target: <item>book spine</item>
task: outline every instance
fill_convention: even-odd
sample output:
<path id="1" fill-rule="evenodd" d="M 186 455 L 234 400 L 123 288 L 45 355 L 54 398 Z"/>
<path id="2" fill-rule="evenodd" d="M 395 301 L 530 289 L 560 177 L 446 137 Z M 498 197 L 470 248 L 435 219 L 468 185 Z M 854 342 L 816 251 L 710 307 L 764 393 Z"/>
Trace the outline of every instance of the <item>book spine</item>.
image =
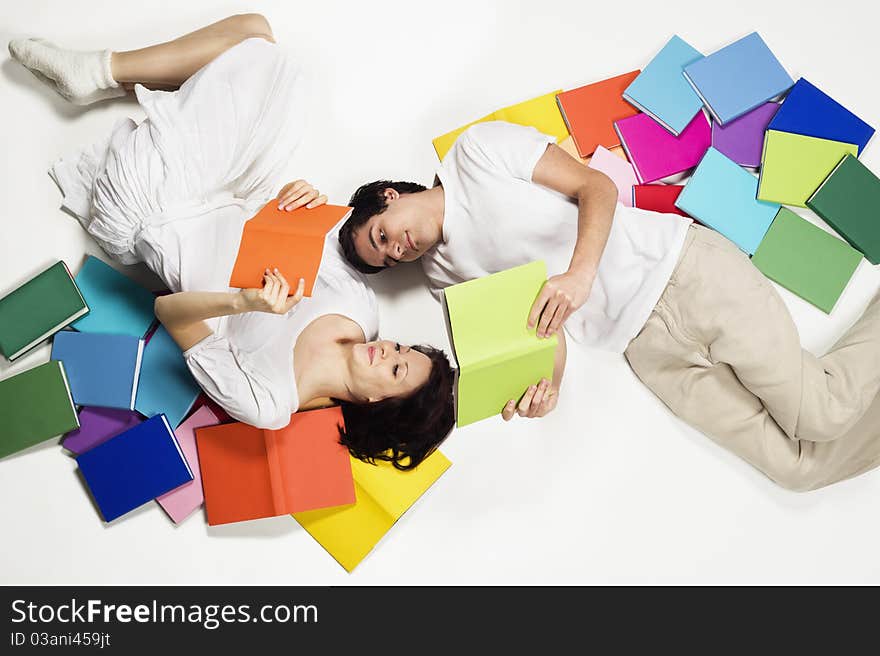
<path id="1" fill-rule="evenodd" d="M 278 442 L 282 437 L 279 431 L 269 430 L 264 430 L 263 433 L 265 442 L 271 491 L 272 491 L 273 507 L 275 515 L 287 514 L 287 502 L 285 492 L 285 488 L 280 446 Z"/>

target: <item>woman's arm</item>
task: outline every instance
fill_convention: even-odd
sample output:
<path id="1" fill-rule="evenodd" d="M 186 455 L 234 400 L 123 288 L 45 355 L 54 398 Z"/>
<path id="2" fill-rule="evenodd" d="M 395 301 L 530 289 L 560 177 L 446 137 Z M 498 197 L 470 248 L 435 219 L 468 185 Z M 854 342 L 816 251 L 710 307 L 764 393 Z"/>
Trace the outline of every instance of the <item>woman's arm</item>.
<path id="1" fill-rule="evenodd" d="M 555 144 L 550 144 L 535 167 L 532 178 L 534 182 L 576 199 L 578 206 L 578 226 L 577 237 L 568 271 L 548 279 L 532 307 L 528 321 L 529 328 L 537 326 L 537 335 L 542 338 L 562 333 L 562 326 L 569 316 L 587 301 L 610 231 L 618 197 L 617 188 L 607 175 L 586 167 Z"/>
<path id="2" fill-rule="evenodd" d="M 267 269 L 264 275 L 264 285 L 262 289 L 246 289 L 239 292 L 183 292 L 157 297 L 154 306 L 155 314 L 181 349 L 186 351 L 213 332 L 205 320 L 216 317 L 231 315 L 254 311 L 285 314 L 302 298 L 304 290 L 304 280 L 300 279 L 296 292 L 293 296 L 288 297 L 289 285 L 281 273 L 276 269 L 272 273 Z"/>
<path id="3" fill-rule="evenodd" d="M 502 411 L 502 418 L 508 422 L 516 414 L 522 417 L 532 418 L 537 417 L 543 417 L 555 408 L 558 400 L 558 395 L 564 373 L 566 358 L 566 343 L 563 330 L 558 332 L 558 343 L 554 357 L 554 368 L 552 382 L 544 378 L 536 384 L 529 387 L 523 395 L 518 405 L 512 398 L 506 405 Z"/>

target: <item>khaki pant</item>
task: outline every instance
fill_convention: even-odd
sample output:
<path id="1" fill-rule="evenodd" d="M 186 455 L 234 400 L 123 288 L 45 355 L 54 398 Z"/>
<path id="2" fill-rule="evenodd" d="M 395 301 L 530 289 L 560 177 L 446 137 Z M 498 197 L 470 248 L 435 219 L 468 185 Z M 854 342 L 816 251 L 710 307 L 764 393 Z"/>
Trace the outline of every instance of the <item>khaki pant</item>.
<path id="1" fill-rule="evenodd" d="M 859 474 L 880 464 L 880 293 L 874 298 L 863 315 L 825 356 L 817 358 L 801 348 L 798 332 L 785 305 L 771 284 L 731 242 L 712 230 L 693 225 L 676 268 L 667 287 L 643 329 L 630 343 L 624 355 L 637 375 L 675 414 L 766 474 L 783 487 L 799 491 L 812 490 Z"/>

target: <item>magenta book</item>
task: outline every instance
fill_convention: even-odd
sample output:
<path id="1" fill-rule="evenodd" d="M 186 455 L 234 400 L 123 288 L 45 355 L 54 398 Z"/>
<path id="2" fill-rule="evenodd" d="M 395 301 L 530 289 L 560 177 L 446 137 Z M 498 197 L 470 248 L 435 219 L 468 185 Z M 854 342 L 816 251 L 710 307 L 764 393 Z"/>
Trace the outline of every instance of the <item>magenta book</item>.
<path id="1" fill-rule="evenodd" d="M 615 126 L 623 146 L 641 184 L 653 182 L 686 171 L 695 167 L 711 145 L 711 130 L 709 121 L 701 110 L 677 137 L 671 134 L 647 114 L 640 114 L 617 121 Z"/>

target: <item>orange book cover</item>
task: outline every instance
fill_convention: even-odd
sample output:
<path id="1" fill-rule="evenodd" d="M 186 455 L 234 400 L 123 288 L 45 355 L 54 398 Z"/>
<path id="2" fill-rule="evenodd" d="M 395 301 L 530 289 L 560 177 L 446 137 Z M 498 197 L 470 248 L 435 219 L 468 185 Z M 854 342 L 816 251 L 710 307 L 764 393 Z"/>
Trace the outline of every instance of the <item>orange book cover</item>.
<path id="1" fill-rule="evenodd" d="M 264 430 L 242 423 L 234 423 L 197 429 L 196 434 L 207 516 L 209 525 L 226 524 L 355 503 L 355 491 L 348 450 L 339 443 L 339 427 L 345 425 L 339 406 L 292 414 L 290 424 L 281 430 Z"/>
<path id="2" fill-rule="evenodd" d="M 351 207 L 324 205 L 311 209 L 299 208 L 291 212 L 278 209 L 276 200 L 272 200 L 245 224 L 238 252 L 229 283 L 230 287 L 245 288 L 262 288 L 264 269 L 277 267 L 291 285 L 290 294 L 294 294 L 299 277 L 305 279 L 305 296 L 310 296 L 322 256 L 325 238 L 330 229 L 350 213 Z"/>
<path id="3" fill-rule="evenodd" d="M 610 149 L 621 145 L 613 125 L 615 121 L 640 112 L 622 98 L 623 92 L 641 71 L 637 70 L 557 94 L 557 102 L 581 158 L 590 156 L 599 144 Z"/>

